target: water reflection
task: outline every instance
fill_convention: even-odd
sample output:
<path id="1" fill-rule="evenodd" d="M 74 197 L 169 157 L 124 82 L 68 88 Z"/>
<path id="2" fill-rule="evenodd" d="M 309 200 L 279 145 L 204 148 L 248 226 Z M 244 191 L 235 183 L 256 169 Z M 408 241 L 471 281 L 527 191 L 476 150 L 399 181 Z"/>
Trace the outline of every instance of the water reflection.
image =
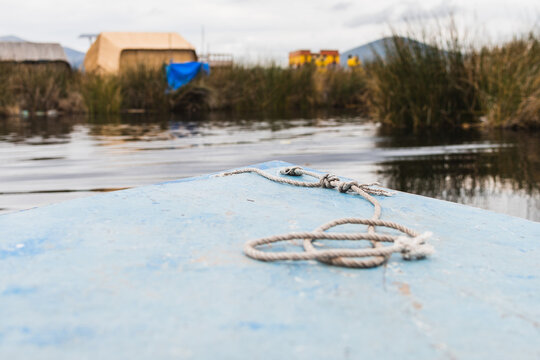
<path id="1" fill-rule="evenodd" d="M 30 119 L 14 118 L 4 119 L 0 118 L 0 141 L 16 143 L 23 143 L 41 145 L 53 143 L 66 142 L 69 138 L 69 134 L 73 131 L 73 127 L 83 119 L 71 118 L 43 118 L 28 120 Z"/>
<path id="2" fill-rule="evenodd" d="M 134 116 L 90 119 L 83 117 L 70 117 L 51 119 L 0 119 L 0 212 L 12 211 L 91 194 L 97 192 L 142 185 L 278 159 L 325 170 L 366 181 L 378 180 L 390 188 L 472 205 L 540 221 L 540 133 L 462 129 L 440 133 L 409 133 L 379 127 L 353 114 L 324 112 L 290 116 L 210 114 L 204 117 Z"/>
<path id="3" fill-rule="evenodd" d="M 435 147 L 459 143 L 472 145 L 463 152 L 458 151 L 411 158 L 399 158 L 383 163 L 379 173 L 388 177 L 388 183 L 397 188 L 420 192 L 434 196 L 440 189 L 444 189 L 452 194 L 459 194 L 463 188 L 467 190 L 482 188 L 491 183 L 503 183 L 515 190 L 523 189 L 530 192 L 538 188 L 540 177 L 540 134 L 506 131 L 481 131 L 476 129 L 452 134 L 418 134 L 414 135 L 392 134 L 385 131 L 385 139 L 376 145 L 383 148 L 414 147 Z M 488 146 L 478 147 L 482 144 Z"/>
<path id="4" fill-rule="evenodd" d="M 471 130 L 460 130 L 453 133 L 429 133 L 408 135 L 394 134 L 390 131 L 383 131 L 386 136 L 378 145 L 384 147 L 410 147 L 450 145 L 460 142 L 472 147 L 466 151 L 415 157 L 400 157 L 381 163 L 377 172 L 386 185 L 392 188 L 442 199 L 481 207 L 539 221 L 540 199 L 539 185 L 540 181 L 540 139 L 539 134 L 508 131 L 484 131 L 473 129 Z M 488 145 L 479 149 L 478 144 Z"/>

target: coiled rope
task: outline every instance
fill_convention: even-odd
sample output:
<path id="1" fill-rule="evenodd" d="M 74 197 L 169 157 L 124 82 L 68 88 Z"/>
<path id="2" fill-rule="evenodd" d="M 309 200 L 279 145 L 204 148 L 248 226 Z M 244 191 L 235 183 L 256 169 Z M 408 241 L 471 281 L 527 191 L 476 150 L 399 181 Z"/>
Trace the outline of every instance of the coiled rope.
<path id="1" fill-rule="evenodd" d="M 296 166 L 280 169 L 280 174 L 296 177 L 305 175 L 318 179 L 318 182 L 310 182 L 300 181 L 285 177 L 274 176 L 257 168 L 245 168 L 223 173 L 217 176 L 227 176 L 246 173 L 256 173 L 270 180 L 280 183 L 303 187 L 335 189 L 342 193 L 358 194 L 371 203 L 375 209 L 371 219 L 353 217 L 337 219 L 322 225 L 311 232 L 293 232 L 281 235 L 277 235 L 249 241 L 244 245 L 244 253 L 249 257 L 257 260 L 266 261 L 293 260 L 314 260 L 331 265 L 355 268 L 370 268 L 379 266 L 386 262 L 393 253 L 400 253 L 405 260 L 411 260 L 422 259 L 434 252 L 433 247 L 425 242 L 432 234 L 428 232 L 420 234 L 409 228 L 394 222 L 381 220 L 381 207 L 378 201 L 371 195 L 384 196 L 389 196 L 393 194 L 383 189 L 373 188 L 379 183 L 365 184 L 360 184 L 354 181 L 345 182 L 340 180 L 337 176 L 330 174 L 321 175 Z M 340 248 L 321 250 L 314 247 L 313 240 L 368 240 L 373 248 L 358 248 L 354 249 Z M 283 241 L 295 240 L 302 239 L 304 252 L 268 252 L 257 249 L 257 247 Z M 367 232 L 359 233 L 349 233 L 325 232 L 331 228 L 342 224 L 359 224 L 368 225 Z M 375 231 L 375 226 L 388 228 L 400 231 L 401 235 L 380 234 Z M 391 245 L 383 245 L 389 242 Z"/>

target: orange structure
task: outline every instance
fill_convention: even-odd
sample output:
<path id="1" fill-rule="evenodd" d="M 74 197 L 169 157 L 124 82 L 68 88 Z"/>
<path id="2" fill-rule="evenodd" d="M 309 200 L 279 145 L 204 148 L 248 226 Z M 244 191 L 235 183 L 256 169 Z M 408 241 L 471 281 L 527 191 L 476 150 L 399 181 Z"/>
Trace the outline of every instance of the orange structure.
<path id="1" fill-rule="evenodd" d="M 310 50 L 298 50 L 289 53 L 289 66 L 294 67 L 300 67 L 306 64 L 311 63 L 312 59 L 312 54 Z"/>
<path id="2" fill-rule="evenodd" d="M 340 60 L 339 57 L 339 51 L 335 50 L 322 50 L 318 53 L 313 53 L 309 50 L 298 50 L 289 53 L 289 66 L 292 67 L 297 68 L 313 62 L 317 68 L 325 68 L 331 66 L 337 66 Z"/>
<path id="3" fill-rule="evenodd" d="M 338 50 L 320 50 L 320 55 L 323 59 L 324 67 L 332 66 L 336 66 L 340 63 L 339 52 Z"/>

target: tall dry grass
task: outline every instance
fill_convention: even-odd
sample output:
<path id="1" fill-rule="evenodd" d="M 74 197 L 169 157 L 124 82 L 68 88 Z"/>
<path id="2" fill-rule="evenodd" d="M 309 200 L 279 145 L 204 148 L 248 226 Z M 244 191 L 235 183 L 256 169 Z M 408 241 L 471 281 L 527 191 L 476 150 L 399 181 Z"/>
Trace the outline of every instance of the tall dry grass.
<path id="1" fill-rule="evenodd" d="M 418 128 L 423 127 L 454 127 L 473 120 L 479 111 L 478 90 L 475 84 L 475 75 L 468 66 L 468 55 L 463 52 L 463 47 L 457 35 L 452 30 L 448 39 L 440 36 L 425 37 L 420 41 L 411 40 L 410 34 L 406 37 L 395 35 L 385 43 L 385 57 L 379 56 L 373 62 L 366 64 L 369 86 L 369 108 L 373 118 L 396 127 Z"/>
<path id="2" fill-rule="evenodd" d="M 268 66 L 236 66 L 232 68 L 216 69 L 203 83 L 213 90 L 213 107 L 220 109 L 230 109 L 238 111 L 266 111 L 305 110 L 323 107 L 357 107 L 364 103 L 366 84 L 365 75 L 362 71 L 354 72 L 339 68 L 327 70 L 323 72 L 318 71 L 314 66 L 306 66 L 296 69 L 279 67 L 275 63 Z"/>
<path id="3" fill-rule="evenodd" d="M 358 68 L 353 70 L 339 67 L 322 73 L 320 72 L 315 74 L 316 81 L 319 85 L 317 87 L 317 103 L 319 107 L 350 108 L 355 109 L 363 114 L 368 114 L 366 101 L 367 95 L 367 79 L 366 74 L 363 68 Z"/>
<path id="4" fill-rule="evenodd" d="M 14 99 L 14 95 L 11 82 L 11 75 L 12 69 L 6 64 L 0 64 L 0 116 L 5 116 L 9 115 L 10 109 L 15 103 Z"/>
<path id="5" fill-rule="evenodd" d="M 268 66 L 258 66 L 250 67 L 237 65 L 231 68 L 214 69 L 208 78 L 202 81 L 205 85 L 213 89 L 214 100 L 212 105 L 216 108 L 240 111 L 259 110 L 267 111 L 299 108 L 312 106 L 315 102 L 313 78 L 313 69 L 309 67 L 302 68 L 295 72 L 272 64 Z"/>
<path id="6" fill-rule="evenodd" d="M 472 53 L 469 66 L 479 75 L 477 84 L 480 93 L 483 112 L 488 123 L 495 127 L 522 127 L 527 128 L 540 127 L 540 38 L 538 34 L 531 33 L 526 36 L 498 45 L 489 47 L 484 47 Z"/>
<path id="7" fill-rule="evenodd" d="M 152 112 L 168 112 L 170 107 L 170 97 L 167 92 L 168 86 L 164 68 L 147 67 L 143 64 L 139 64 L 125 70 L 120 74 L 118 79 L 121 93 L 122 105 L 122 109 L 139 109 Z"/>
<path id="8" fill-rule="evenodd" d="M 5 68 L 4 72 L 5 82 L 6 86 L 10 94 L 7 98 L 21 109 L 28 111 L 31 115 L 40 112 L 45 112 L 48 110 L 58 109 L 62 99 L 67 97 L 69 84 L 73 81 L 71 70 L 64 64 L 4 64 Z"/>
<path id="9" fill-rule="evenodd" d="M 385 46 L 386 55 L 366 65 L 368 76 L 368 105 L 372 117 L 376 120 L 398 127 L 422 128 L 455 127 L 484 118 L 484 125 L 492 127 L 514 127 L 531 128 L 540 127 L 540 36 L 533 32 L 525 36 L 494 46 L 474 47 L 471 40 L 460 35 L 452 22 L 447 28 L 440 29 L 429 37 L 425 29 L 414 36 L 409 32 L 401 36 L 397 32 Z M 410 38 L 421 39 L 416 41 Z"/>
<path id="10" fill-rule="evenodd" d="M 119 78 L 114 75 L 93 74 L 89 73 L 82 77 L 80 84 L 80 90 L 87 112 L 91 115 L 116 114 L 120 113 L 122 106 L 122 96 Z"/>
<path id="11" fill-rule="evenodd" d="M 166 113 L 172 111 L 184 111 L 207 110 L 210 94 L 205 88 L 195 84 L 189 84 L 177 91 L 169 91 L 165 73 L 162 68 L 148 68 L 143 65 L 139 65 L 125 70 L 119 74 L 100 74 L 94 73 L 84 74 L 81 79 L 80 89 L 87 112 L 93 115 L 105 115 L 116 114 L 126 111 L 141 111 L 155 113 Z"/>

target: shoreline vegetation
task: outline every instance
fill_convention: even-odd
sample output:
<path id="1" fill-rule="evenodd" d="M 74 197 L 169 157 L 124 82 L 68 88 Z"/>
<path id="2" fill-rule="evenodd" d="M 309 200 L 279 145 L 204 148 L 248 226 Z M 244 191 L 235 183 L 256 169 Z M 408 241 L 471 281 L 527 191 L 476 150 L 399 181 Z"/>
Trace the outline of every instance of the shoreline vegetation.
<path id="1" fill-rule="evenodd" d="M 540 36 L 534 32 L 496 46 L 468 47 L 451 30 L 449 39 L 439 36 L 428 39 L 424 36 L 422 42 L 404 41 L 405 37 L 395 36 L 387 42 L 385 58 L 379 57 L 357 69 L 331 68 L 321 71 L 312 66 L 305 66 L 298 69 L 284 68 L 274 64 L 254 66 L 235 65 L 231 68 L 214 68 L 209 76 L 199 76 L 189 84 L 174 92 L 168 91 L 164 71 L 141 66 L 127 70 L 118 75 L 99 75 L 67 70 L 53 64 L 0 64 L 0 116 L 20 115 L 29 116 L 59 113 L 66 114 L 85 113 L 96 116 L 135 112 L 163 113 L 180 112 L 198 112 L 224 110 L 236 112 L 251 111 L 275 112 L 338 108 L 351 109 L 357 113 L 396 128 L 443 128 L 477 126 L 532 129 L 540 127 Z"/>

